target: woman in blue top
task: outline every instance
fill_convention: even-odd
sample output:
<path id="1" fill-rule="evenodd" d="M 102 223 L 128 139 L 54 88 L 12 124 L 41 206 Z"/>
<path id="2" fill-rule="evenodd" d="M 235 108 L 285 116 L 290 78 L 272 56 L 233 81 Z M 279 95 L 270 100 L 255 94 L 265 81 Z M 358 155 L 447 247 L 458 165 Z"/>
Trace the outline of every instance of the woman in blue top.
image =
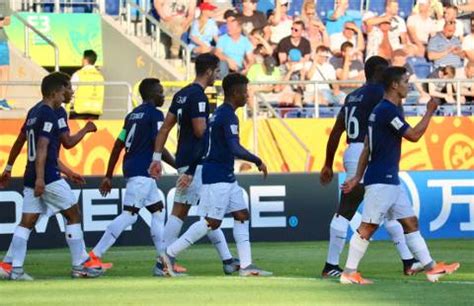
<path id="1" fill-rule="evenodd" d="M 214 40 L 217 43 L 218 35 L 218 29 L 216 21 L 211 17 L 213 12 L 217 7 L 208 2 L 202 2 L 199 6 L 201 13 L 198 19 L 194 20 L 192 25 L 190 34 L 191 42 L 190 47 L 195 54 L 200 54 L 204 53 L 211 52 L 213 48 L 210 43 Z"/>

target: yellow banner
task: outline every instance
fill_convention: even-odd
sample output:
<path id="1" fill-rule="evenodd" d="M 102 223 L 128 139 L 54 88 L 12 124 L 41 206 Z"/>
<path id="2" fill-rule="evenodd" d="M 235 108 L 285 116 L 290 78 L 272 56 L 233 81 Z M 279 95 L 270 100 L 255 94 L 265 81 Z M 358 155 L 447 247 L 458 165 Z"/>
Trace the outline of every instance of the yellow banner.
<path id="1" fill-rule="evenodd" d="M 402 150 L 401 170 L 474 170 L 474 117 L 438 117 L 433 119 L 428 130 L 423 138 L 417 143 L 404 142 Z M 304 172 L 308 159 L 305 152 L 284 126 L 277 119 L 260 119 L 258 123 L 258 153 L 266 163 L 271 172 Z M 123 122 L 119 120 L 102 120 L 97 122 L 98 132 L 88 135 L 74 148 L 70 150 L 61 149 L 60 159 L 77 172 L 86 175 L 104 175 L 111 150 L 116 137 L 121 129 Z M 310 151 L 310 171 L 319 171 L 324 161 L 326 144 L 335 119 L 284 119 L 292 130 L 306 145 Z M 4 168 L 8 159 L 8 155 L 23 122 L 19 120 L 2 120 L 0 124 L 0 169 Z M 252 151 L 254 142 L 252 121 L 241 122 L 241 142 Z M 15 163 L 13 171 L 13 176 L 22 176 L 26 162 L 26 145 Z M 335 157 L 334 171 L 343 171 L 342 158 L 345 147 L 345 137 L 344 134 Z M 72 133 L 76 132 L 84 125 L 86 121 L 70 121 L 70 126 Z M 172 136 L 166 147 L 173 153 L 176 145 L 175 132 L 171 132 Z M 409 124 L 415 125 L 421 118 L 408 118 Z M 121 174 L 121 158 L 115 170 L 115 174 Z"/>

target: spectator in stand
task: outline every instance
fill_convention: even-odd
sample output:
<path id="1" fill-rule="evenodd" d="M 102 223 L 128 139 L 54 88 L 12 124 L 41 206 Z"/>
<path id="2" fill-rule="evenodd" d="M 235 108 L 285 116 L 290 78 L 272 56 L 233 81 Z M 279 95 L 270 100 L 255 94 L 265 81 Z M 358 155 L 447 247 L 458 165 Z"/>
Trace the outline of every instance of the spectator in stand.
<path id="1" fill-rule="evenodd" d="M 474 81 L 472 82 L 466 83 L 462 83 L 461 88 L 461 94 L 464 98 L 464 102 L 467 104 L 473 104 L 474 102 Z M 469 61 L 466 65 L 464 69 L 464 78 L 471 79 L 469 80 L 474 80 L 474 61 Z"/>
<path id="2" fill-rule="evenodd" d="M 96 52 L 92 50 L 85 50 L 83 54 L 82 68 L 74 73 L 71 78 L 71 83 L 73 83 L 74 97 L 70 104 L 70 119 L 76 119 L 95 120 L 99 119 L 99 116 L 103 114 L 104 94 L 104 85 L 74 85 L 74 82 L 104 82 L 104 78 L 101 72 L 95 65 L 97 58 Z"/>
<path id="3" fill-rule="evenodd" d="M 265 55 L 272 55 L 273 53 L 273 49 L 269 42 L 264 38 L 264 35 L 262 30 L 257 29 L 253 29 L 249 36 L 248 37 L 253 46 L 253 49 L 256 50 L 257 48 L 261 48 L 261 52 Z"/>
<path id="4" fill-rule="evenodd" d="M 429 15 L 432 19 L 436 21 L 441 19 L 443 18 L 444 10 L 443 5 L 440 0 L 428 0 L 429 6 Z M 417 1 L 416 5 L 413 8 L 412 13 L 416 14 L 420 12 L 420 1 Z"/>
<path id="5" fill-rule="evenodd" d="M 462 49 L 462 45 L 460 39 L 454 35 L 455 31 L 455 22 L 447 22 L 444 27 L 442 32 L 439 32 L 429 40 L 428 47 L 428 58 L 434 62 L 434 67 L 437 68 L 449 66 L 452 66 L 456 68 L 461 68 L 463 65 L 464 52 Z"/>
<path id="6" fill-rule="evenodd" d="M 458 13 L 458 8 L 455 6 L 448 4 L 450 5 L 445 6 L 444 11 L 444 15 L 443 19 L 438 20 L 436 24 L 436 32 L 442 32 L 446 23 L 454 22 L 455 24 L 455 29 L 454 36 L 458 37 L 461 41 L 464 36 L 464 27 L 463 22 L 457 19 Z"/>
<path id="7" fill-rule="evenodd" d="M 411 42 L 416 46 L 417 50 L 417 55 L 424 56 L 426 49 L 430 36 L 434 36 L 436 33 L 435 28 L 436 22 L 430 16 L 430 0 L 418 0 L 418 6 L 419 8 L 418 13 L 414 13 L 410 15 L 407 21 L 408 34 Z"/>
<path id="8" fill-rule="evenodd" d="M 154 6 L 160 17 L 160 21 L 165 27 L 174 37 L 171 41 L 170 46 L 170 58 L 178 58 L 181 45 L 180 44 L 182 34 L 187 32 L 193 21 L 195 15 L 196 1 L 180 0 L 154 0 Z"/>
<path id="9" fill-rule="evenodd" d="M 357 58 L 357 53 L 354 46 L 351 42 L 344 42 L 341 47 L 341 52 L 340 56 L 331 58 L 331 63 L 336 70 L 336 75 L 338 80 L 354 80 L 363 81 L 365 77 L 364 76 L 364 66 L 362 62 Z M 346 92 L 352 91 L 354 87 L 360 87 L 361 84 L 353 83 L 355 84 L 347 84 L 341 85 L 341 89 Z"/>
<path id="10" fill-rule="evenodd" d="M 203 2 L 199 5 L 200 13 L 199 18 L 194 21 L 191 27 L 190 36 L 191 42 L 190 47 L 195 55 L 211 52 L 213 49 L 212 42 L 218 42 L 218 36 L 219 30 L 216 21 L 212 17 L 213 13 L 217 7 L 212 5 L 208 2 Z"/>
<path id="11" fill-rule="evenodd" d="M 343 31 L 345 23 L 349 21 L 355 22 L 360 29 L 361 25 L 361 16 L 360 11 L 356 10 L 349 10 L 349 0 L 336 0 L 335 6 L 335 10 L 328 11 L 328 19 L 326 25 L 328 33 L 330 36 L 336 33 L 339 33 Z"/>
<path id="12" fill-rule="evenodd" d="M 337 80 L 336 71 L 333 66 L 329 63 L 329 59 L 331 56 L 330 48 L 320 45 L 314 54 L 313 61 L 309 69 L 306 73 L 306 80 L 317 81 L 333 81 Z M 319 96 L 319 105 L 338 105 L 344 102 L 345 94 L 339 89 L 339 85 L 320 84 L 316 86 L 316 92 Z M 306 85 L 306 89 L 304 95 L 304 99 L 305 103 L 315 103 L 315 85 Z"/>
<path id="13" fill-rule="evenodd" d="M 226 21 L 224 15 L 226 11 L 234 9 L 233 2 L 232 0 L 208 0 L 202 2 L 207 2 L 212 4 L 216 6 L 218 8 L 214 11 L 213 18 L 219 23 L 223 23 Z"/>
<path id="14" fill-rule="evenodd" d="M 7 13 L 5 6 L 0 6 L 0 82 L 7 81 L 9 80 L 10 58 L 8 43 L 8 38 L 4 29 L 4 27 L 10 25 L 10 17 L 6 15 Z M 0 85 L 0 110 L 11 110 L 12 108 L 8 103 L 6 97 L 7 86 L 3 85 Z"/>
<path id="15" fill-rule="evenodd" d="M 253 29 L 263 30 L 265 39 L 270 39 L 270 28 L 268 27 L 266 15 L 256 10 L 258 0 L 243 0 L 242 5 L 242 12 L 238 15 L 237 19 L 238 19 L 242 26 L 242 33 L 247 36 L 249 36 Z"/>
<path id="16" fill-rule="evenodd" d="M 471 33 L 465 36 L 462 43 L 462 49 L 465 53 L 467 60 L 474 62 L 474 12 L 472 15 L 471 13 L 470 24 L 470 31 Z"/>
<path id="17" fill-rule="evenodd" d="M 280 65 L 284 65 L 288 61 L 288 57 L 290 50 L 294 49 L 298 49 L 302 56 L 302 61 L 305 62 L 309 60 L 311 52 L 311 47 L 310 43 L 307 39 L 303 37 L 304 25 L 302 21 L 298 20 L 293 22 L 291 29 L 291 35 L 282 39 L 277 47 L 278 60 Z"/>
<path id="18" fill-rule="evenodd" d="M 242 35 L 242 29 L 240 24 L 237 19 L 237 16 L 234 11 L 228 11 L 226 14 L 228 33 L 219 37 L 217 44 L 215 53 L 221 61 L 220 66 L 221 77 L 223 78 L 230 72 L 239 72 L 245 75 L 253 60 L 253 47 L 250 41 L 246 36 Z"/>
<path id="19" fill-rule="evenodd" d="M 453 104 L 456 102 L 455 97 L 455 89 L 453 83 L 447 82 L 443 82 L 439 83 L 428 83 L 428 92 L 431 97 L 441 98 L 441 104 L 449 103 Z M 446 67 L 441 67 L 435 70 L 429 77 L 429 79 L 446 79 L 448 80 L 454 78 L 456 73 L 455 67 L 451 66 L 444 66 Z"/>
<path id="20" fill-rule="evenodd" d="M 351 42 L 355 47 L 360 54 L 361 59 L 362 55 L 365 48 L 365 44 L 362 31 L 360 30 L 354 22 L 349 21 L 345 23 L 343 32 L 332 34 L 330 37 L 331 47 L 331 51 L 335 54 L 339 54 L 342 44 L 347 41 Z"/>
<path id="21" fill-rule="evenodd" d="M 281 40 L 287 36 L 291 35 L 292 31 L 293 18 L 288 15 L 288 10 L 289 0 L 275 0 L 275 9 L 274 14 L 271 19 L 271 37 L 270 41 L 277 46 Z"/>
<path id="22" fill-rule="evenodd" d="M 405 48 L 408 42 L 407 30 L 405 22 L 399 15 L 398 17 L 399 7 L 398 0 L 386 0 L 386 10 L 384 14 L 380 16 L 373 16 L 376 14 L 370 11 L 365 17 L 364 21 L 367 29 L 368 37 L 368 41 L 366 59 L 374 55 L 378 55 L 387 59 L 391 59 L 391 53 L 393 50 Z"/>
<path id="23" fill-rule="evenodd" d="M 285 76 L 283 80 L 286 81 L 301 81 L 305 79 L 305 63 L 304 59 L 300 50 L 295 48 L 290 50 L 287 60 L 285 65 L 284 65 L 286 72 Z M 303 94 L 304 90 L 303 86 L 298 84 L 293 84 L 285 88 L 285 90 L 289 88 L 292 96 L 292 101 L 288 101 L 291 106 L 302 107 Z"/>
<path id="24" fill-rule="evenodd" d="M 328 46 L 330 42 L 328 34 L 326 28 L 319 18 L 316 14 L 316 9 L 315 5 L 314 0 L 305 0 L 302 7 L 302 12 L 301 19 L 305 25 L 305 30 L 303 36 L 310 42 L 312 53 L 314 53 L 317 47 L 321 45 Z"/>

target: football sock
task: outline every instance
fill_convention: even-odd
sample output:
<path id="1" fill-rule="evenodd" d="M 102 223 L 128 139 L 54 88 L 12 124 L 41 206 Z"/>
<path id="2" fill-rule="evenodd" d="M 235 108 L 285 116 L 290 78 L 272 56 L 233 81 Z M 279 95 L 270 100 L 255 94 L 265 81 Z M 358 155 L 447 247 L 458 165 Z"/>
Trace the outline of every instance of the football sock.
<path id="1" fill-rule="evenodd" d="M 183 225 L 183 220 L 182 220 L 176 216 L 170 214 L 164 228 L 163 238 L 163 242 L 161 246 L 161 251 L 163 251 L 177 239 Z"/>
<path id="2" fill-rule="evenodd" d="M 12 266 L 19 268 L 23 267 L 24 262 L 26 255 L 27 248 L 27 244 L 31 231 L 30 229 L 21 226 L 17 226 L 14 232 L 11 245 L 12 251 Z"/>
<path id="3" fill-rule="evenodd" d="M 360 234 L 356 232 L 352 236 L 350 242 L 349 252 L 344 272 L 349 273 L 356 272 L 360 261 L 364 256 L 369 245 L 369 241 L 364 239 L 360 237 Z"/>
<path id="4" fill-rule="evenodd" d="M 348 228 L 349 226 L 349 220 L 340 215 L 334 215 L 331 222 L 330 227 L 330 237 L 327 258 L 326 262 L 330 264 L 335 266 L 339 265 L 339 259 L 344 247 Z"/>
<path id="5" fill-rule="evenodd" d="M 170 257 L 175 257 L 181 252 L 189 247 L 207 234 L 210 229 L 205 219 L 201 219 L 190 226 L 188 230 L 177 240 L 167 247 L 166 252 Z"/>
<path id="6" fill-rule="evenodd" d="M 232 254 L 231 254 L 224 234 L 221 228 L 217 228 L 219 229 L 209 231 L 207 235 L 212 244 L 214 245 L 222 261 L 224 261 L 232 259 Z"/>
<path id="7" fill-rule="evenodd" d="M 157 255 L 159 255 L 161 245 L 163 241 L 164 226 L 165 220 L 165 215 L 164 211 L 160 212 L 161 211 L 158 211 L 151 214 L 152 216 L 150 227 L 150 232 L 155 248 L 157 252 Z"/>
<path id="8" fill-rule="evenodd" d="M 412 253 L 419 262 L 425 267 L 430 267 L 434 265 L 434 262 L 431 256 L 425 241 L 421 235 L 419 231 L 405 234 L 407 244 Z"/>
<path id="9" fill-rule="evenodd" d="M 81 228 L 81 224 L 72 224 L 70 225 L 66 225 L 65 235 L 66 237 L 66 241 L 69 247 L 71 255 L 72 261 L 72 266 L 79 266 L 87 260 L 88 256 L 84 246 L 85 246 L 82 229 Z"/>
<path id="10" fill-rule="evenodd" d="M 249 236 L 249 221 L 242 222 L 237 220 L 234 220 L 233 236 L 236 243 L 238 253 L 240 261 L 240 267 L 245 268 L 252 264 L 251 250 Z"/>
<path id="11" fill-rule="evenodd" d="M 12 246 L 12 242 L 11 242 L 8 249 L 6 254 L 5 255 L 3 259 L 3 262 L 12 264 L 12 253 L 13 249 Z"/>
<path id="12" fill-rule="evenodd" d="M 393 242 L 402 260 L 406 260 L 413 259 L 413 255 L 407 245 L 402 225 L 398 221 L 394 220 L 386 220 L 384 224 L 387 231 L 390 235 Z"/>
<path id="13" fill-rule="evenodd" d="M 102 237 L 98 243 L 93 250 L 96 256 L 102 257 L 105 252 L 114 244 L 116 240 L 125 229 L 129 226 L 133 224 L 137 221 L 138 216 L 127 211 L 124 211 L 118 216 L 110 223 Z"/>

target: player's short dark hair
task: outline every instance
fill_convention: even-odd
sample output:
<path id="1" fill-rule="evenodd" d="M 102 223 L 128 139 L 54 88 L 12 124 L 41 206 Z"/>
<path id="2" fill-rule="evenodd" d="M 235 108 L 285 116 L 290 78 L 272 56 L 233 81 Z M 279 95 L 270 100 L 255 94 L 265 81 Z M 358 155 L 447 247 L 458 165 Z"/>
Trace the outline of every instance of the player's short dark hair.
<path id="1" fill-rule="evenodd" d="M 229 98 L 233 93 L 236 87 L 240 85 L 245 85 L 249 83 L 249 81 L 247 77 L 246 76 L 239 73 L 231 73 L 224 77 L 224 78 L 222 82 L 222 86 L 224 91 L 224 95 Z"/>
<path id="2" fill-rule="evenodd" d="M 348 41 L 344 42 L 341 46 L 341 52 L 344 52 L 347 48 L 351 48 L 354 47 L 354 44 Z"/>
<path id="3" fill-rule="evenodd" d="M 94 51 L 90 49 L 89 50 L 85 50 L 83 54 L 83 58 L 87 60 L 89 64 L 94 65 L 96 63 L 97 59 L 97 53 Z"/>
<path id="4" fill-rule="evenodd" d="M 388 90 L 393 83 L 396 82 L 400 82 L 403 76 L 407 73 L 407 69 L 405 67 L 391 66 L 393 67 L 388 67 L 383 73 L 383 81 L 382 79 L 383 85 L 385 90 Z"/>
<path id="5" fill-rule="evenodd" d="M 195 62 L 195 71 L 197 76 L 201 76 L 202 75 L 209 69 L 214 70 L 218 67 L 220 59 L 215 55 L 210 53 L 204 53 L 197 56 Z"/>
<path id="6" fill-rule="evenodd" d="M 367 81 L 373 80 L 376 76 L 382 74 L 382 73 L 389 65 L 388 61 L 384 58 L 379 56 L 372 56 L 366 60 L 364 67 L 365 76 Z"/>
<path id="7" fill-rule="evenodd" d="M 64 83 L 65 81 L 67 85 L 66 86 L 71 82 L 71 76 L 68 74 L 64 72 L 58 71 L 56 72 L 52 72 L 51 75 L 54 75 L 59 78 L 64 80 Z"/>
<path id="8" fill-rule="evenodd" d="M 43 97 L 47 97 L 51 96 L 54 92 L 58 91 L 63 87 L 67 87 L 69 84 L 69 78 L 66 78 L 64 74 L 55 72 L 46 76 L 42 79 L 41 88 L 41 92 Z"/>
<path id="9" fill-rule="evenodd" d="M 143 100 L 150 100 L 154 98 L 153 89 L 156 85 L 160 85 L 161 84 L 159 79 L 155 78 L 146 78 L 141 81 L 141 82 L 139 86 L 139 92 L 142 99 Z"/>

